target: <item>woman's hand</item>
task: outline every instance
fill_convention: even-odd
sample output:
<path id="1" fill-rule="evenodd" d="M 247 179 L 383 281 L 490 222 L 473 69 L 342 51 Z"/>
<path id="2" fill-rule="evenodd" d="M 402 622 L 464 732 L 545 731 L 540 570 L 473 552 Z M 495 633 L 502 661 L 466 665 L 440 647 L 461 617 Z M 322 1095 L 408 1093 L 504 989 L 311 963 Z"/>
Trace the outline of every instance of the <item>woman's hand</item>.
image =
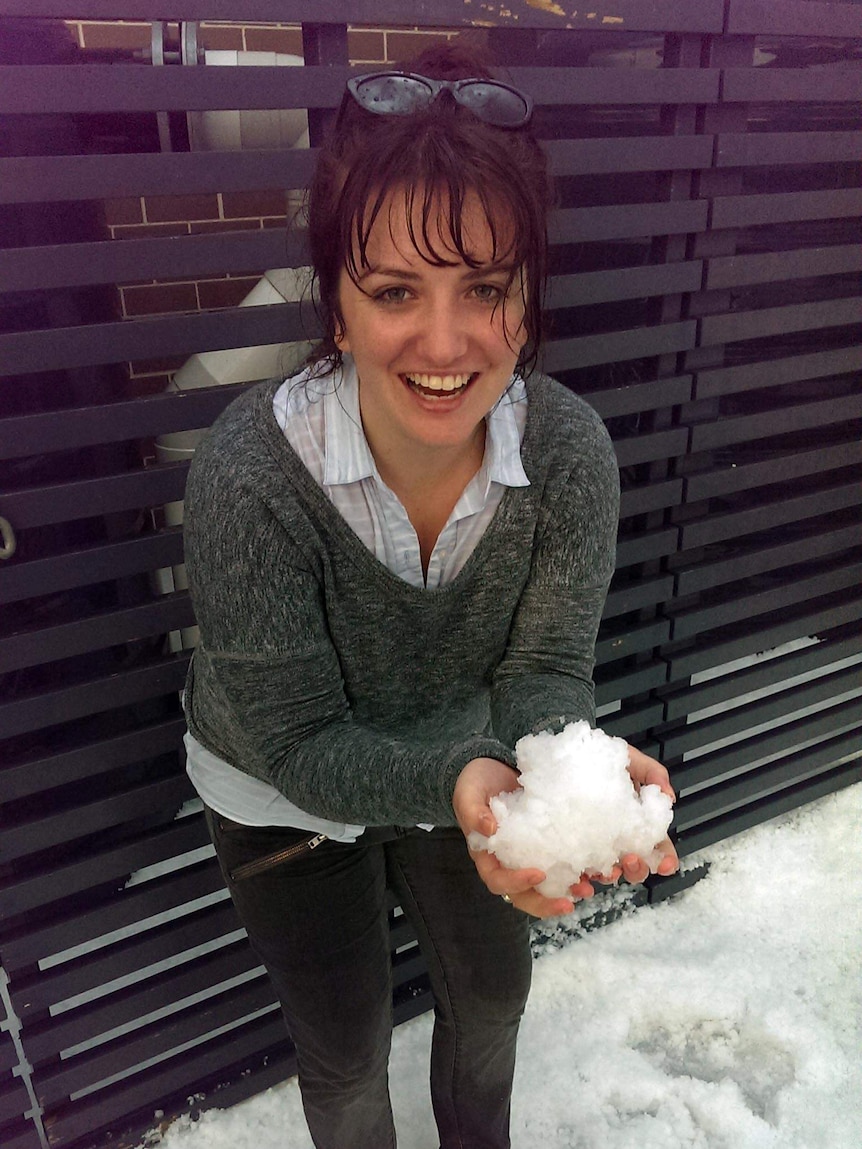
<path id="1" fill-rule="evenodd" d="M 504 791 L 514 791 L 519 788 L 518 775 L 513 769 L 498 760 L 490 758 L 476 758 L 469 762 L 458 777 L 453 794 L 453 807 L 460 827 L 466 838 L 473 830 L 487 837 L 496 832 L 497 824 L 489 804 L 491 797 Z M 540 918 L 549 917 L 571 912 L 575 900 L 591 896 L 594 891 L 590 882 L 583 880 L 571 888 L 572 898 L 547 898 L 534 888 L 546 878 L 545 872 L 535 868 L 516 870 L 506 869 L 489 851 L 470 851 L 480 877 L 489 890 L 497 896 L 507 895 L 515 908 Z"/>
<path id="2" fill-rule="evenodd" d="M 676 795 L 670 782 L 667 770 L 661 763 L 629 745 L 629 760 L 628 771 L 636 790 L 646 785 L 658 785 L 662 792 L 669 796 L 672 802 L 676 802 Z M 643 882 L 650 873 L 650 868 L 646 861 L 635 854 L 626 854 L 620 860 L 623 875 L 628 882 L 635 883 Z M 667 876 L 679 870 L 679 859 L 671 839 L 667 837 L 656 846 L 663 856 L 655 871 L 658 875 Z"/>

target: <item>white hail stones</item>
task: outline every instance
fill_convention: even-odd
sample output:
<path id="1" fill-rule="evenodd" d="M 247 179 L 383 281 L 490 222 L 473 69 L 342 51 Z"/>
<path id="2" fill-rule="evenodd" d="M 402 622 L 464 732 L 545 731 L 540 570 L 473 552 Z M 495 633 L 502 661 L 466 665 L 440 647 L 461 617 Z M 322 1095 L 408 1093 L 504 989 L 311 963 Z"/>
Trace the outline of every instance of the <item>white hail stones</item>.
<path id="1" fill-rule="evenodd" d="M 521 738 L 515 746 L 521 789 L 493 797 L 490 804 L 497 822 L 497 831 L 487 838 L 474 832 L 469 837 L 470 848 L 490 850 L 509 869 L 539 868 L 547 875 L 537 889 L 548 897 L 564 896 L 583 873 L 607 874 L 625 853 L 639 854 L 654 871 L 663 856 L 655 847 L 666 835 L 672 819 L 671 799 L 653 784 L 636 791 L 627 769 L 629 752 L 623 739 L 611 737 L 581 721 L 569 724 L 560 734 L 542 733 Z"/>

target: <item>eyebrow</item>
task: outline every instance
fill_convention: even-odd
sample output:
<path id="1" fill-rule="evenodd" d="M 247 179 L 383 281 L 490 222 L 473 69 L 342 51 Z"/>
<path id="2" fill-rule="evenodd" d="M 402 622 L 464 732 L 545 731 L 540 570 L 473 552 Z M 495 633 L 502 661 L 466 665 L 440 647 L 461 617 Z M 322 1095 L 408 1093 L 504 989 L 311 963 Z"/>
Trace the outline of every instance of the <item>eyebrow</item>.
<path id="1" fill-rule="evenodd" d="M 371 276 L 378 275 L 386 277 L 391 277 L 413 281 L 418 281 L 421 277 L 419 273 L 396 267 L 370 267 L 357 279 L 360 283 Z"/>
<path id="2" fill-rule="evenodd" d="M 421 274 L 403 268 L 381 266 L 383 267 L 370 267 L 357 279 L 359 283 L 375 275 L 405 280 L 415 282 L 421 279 Z M 510 275 L 515 269 L 515 265 L 504 263 L 489 263 L 476 268 L 469 268 L 463 278 L 469 281 L 480 279 L 491 274 L 503 274 Z"/>

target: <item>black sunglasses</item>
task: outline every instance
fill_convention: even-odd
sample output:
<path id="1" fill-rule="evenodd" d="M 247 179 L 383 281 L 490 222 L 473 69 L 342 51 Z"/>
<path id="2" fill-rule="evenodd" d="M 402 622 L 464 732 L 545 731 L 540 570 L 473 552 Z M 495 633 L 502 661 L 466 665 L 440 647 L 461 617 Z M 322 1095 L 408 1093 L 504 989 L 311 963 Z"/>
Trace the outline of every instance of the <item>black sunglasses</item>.
<path id="1" fill-rule="evenodd" d="M 527 124 L 532 114 L 533 102 L 530 96 L 506 84 L 493 80 L 470 78 L 453 81 L 432 79 L 417 74 L 388 71 L 349 78 L 346 89 L 362 108 L 374 114 L 384 115 L 407 116 L 430 106 L 443 90 L 449 91 L 457 103 L 466 108 L 486 123 L 503 128 L 520 128 Z"/>

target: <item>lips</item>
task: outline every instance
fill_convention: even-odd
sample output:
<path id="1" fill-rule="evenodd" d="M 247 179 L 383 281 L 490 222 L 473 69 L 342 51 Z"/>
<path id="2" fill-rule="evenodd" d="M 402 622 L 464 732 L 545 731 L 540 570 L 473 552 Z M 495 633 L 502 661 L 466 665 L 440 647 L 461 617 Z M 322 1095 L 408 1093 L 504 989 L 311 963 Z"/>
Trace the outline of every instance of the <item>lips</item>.
<path id="1" fill-rule="evenodd" d="M 413 391 L 426 397 L 441 398 L 453 397 L 464 391 L 475 378 L 478 373 L 463 373 L 442 375 L 425 373 L 405 373 L 401 377 Z"/>

